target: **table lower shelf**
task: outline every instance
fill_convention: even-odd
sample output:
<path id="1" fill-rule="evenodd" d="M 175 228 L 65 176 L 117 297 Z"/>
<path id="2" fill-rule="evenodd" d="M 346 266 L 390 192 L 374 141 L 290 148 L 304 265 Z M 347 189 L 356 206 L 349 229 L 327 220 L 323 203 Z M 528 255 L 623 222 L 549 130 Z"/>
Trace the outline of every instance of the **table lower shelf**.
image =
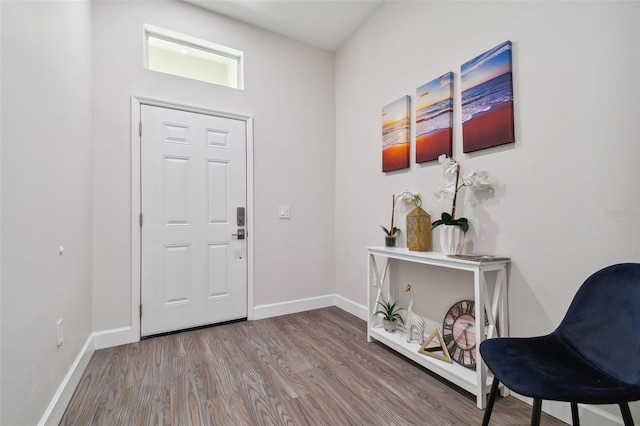
<path id="1" fill-rule="evenodd" d="M 477 378 L 476 371 L 462 366 L 454 362 L 450 364 L 444 361 L 419 353 L 420 345 L 416 340 L 409 343 L 406 342 L 406 335 L 402 330 L 397 330 L 392 333 L 387 331 L 381 326 L 375 326 L 368 330 L 369 337 L 393 349 L 399 353 L 431 371 L 474 395 L 478 395 L 479 391 L 477 384 Z"/>

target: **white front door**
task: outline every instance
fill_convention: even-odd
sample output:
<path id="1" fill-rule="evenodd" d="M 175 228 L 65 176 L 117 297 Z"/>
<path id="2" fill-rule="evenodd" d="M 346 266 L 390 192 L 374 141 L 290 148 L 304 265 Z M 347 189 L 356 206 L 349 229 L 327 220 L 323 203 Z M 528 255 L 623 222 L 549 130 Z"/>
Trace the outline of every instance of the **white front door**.
<path id="1" fill-rule="evenodd" d="M 141 335 L 146 336 L 247 317 L 247 279 L 246 240 L 237 235 L 246 229 L 239 215 L 246 206 L 247 191 L 246 174 L 246 123 L 240 120 L 141 104 L 141 204 L 142 208 L 141 257 Z"/>

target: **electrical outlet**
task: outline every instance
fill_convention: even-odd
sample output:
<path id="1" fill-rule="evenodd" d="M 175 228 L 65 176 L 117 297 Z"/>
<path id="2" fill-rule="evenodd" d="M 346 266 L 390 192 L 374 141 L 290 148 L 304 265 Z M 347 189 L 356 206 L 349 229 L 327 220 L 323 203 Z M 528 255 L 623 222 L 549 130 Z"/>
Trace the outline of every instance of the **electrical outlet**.
<path id="1" fill-rule="evenodd" d="M 61 317 L 57 322 L 57 347 L 61 346 L 64 340 L 63 329 L 63 320 Z"/>

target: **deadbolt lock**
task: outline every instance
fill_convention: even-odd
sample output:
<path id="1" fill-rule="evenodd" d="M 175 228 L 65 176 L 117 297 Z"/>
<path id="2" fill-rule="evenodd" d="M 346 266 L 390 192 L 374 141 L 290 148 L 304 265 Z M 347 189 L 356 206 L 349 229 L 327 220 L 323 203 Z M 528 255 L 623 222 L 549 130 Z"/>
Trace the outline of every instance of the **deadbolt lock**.
<path id="1" fill-rule="evenodd" d="M 243 207 L 237 207 L 237 226 L 245 226 L 245 208 Z"/>

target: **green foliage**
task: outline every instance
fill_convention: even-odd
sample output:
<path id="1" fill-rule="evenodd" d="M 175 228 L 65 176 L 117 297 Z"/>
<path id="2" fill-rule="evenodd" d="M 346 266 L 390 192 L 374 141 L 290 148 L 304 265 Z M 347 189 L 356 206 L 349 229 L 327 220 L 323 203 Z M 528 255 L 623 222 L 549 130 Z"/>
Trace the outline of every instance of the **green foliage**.
<path id="1" fill-rule="evenodd" d="M 385 233 L 388 237 L 392 237 L 395 236 L 396 233 L 399 232 L 399 228 L 395 227 L 391 228 L 391 231 L 389 231 L 386 227 L 382 226 L 381 227 Z"/>
<path id="2" fill-rule="evenodd" d="M 449 213 L 443 212 L 440 220 L 434 221 L 432 224 L 432 229 L 440 225 L 451 225 L 460 226 L 463 232 L 467 233 L 469 226 L 467 218 L 462 218 L 454 219 Z"/>
<path id="3" fill-rule="evenodd" d="M 382 315 L 384 319 L 391 321 L 398 320 L 404 326 L 404 321 L 400 313 L 404 308 L 397 306 L 397 302 L 391 301 L 381 301 L 377 303 L 382 308 L 374 313 L 373 316 L 377 316 Z"/>

